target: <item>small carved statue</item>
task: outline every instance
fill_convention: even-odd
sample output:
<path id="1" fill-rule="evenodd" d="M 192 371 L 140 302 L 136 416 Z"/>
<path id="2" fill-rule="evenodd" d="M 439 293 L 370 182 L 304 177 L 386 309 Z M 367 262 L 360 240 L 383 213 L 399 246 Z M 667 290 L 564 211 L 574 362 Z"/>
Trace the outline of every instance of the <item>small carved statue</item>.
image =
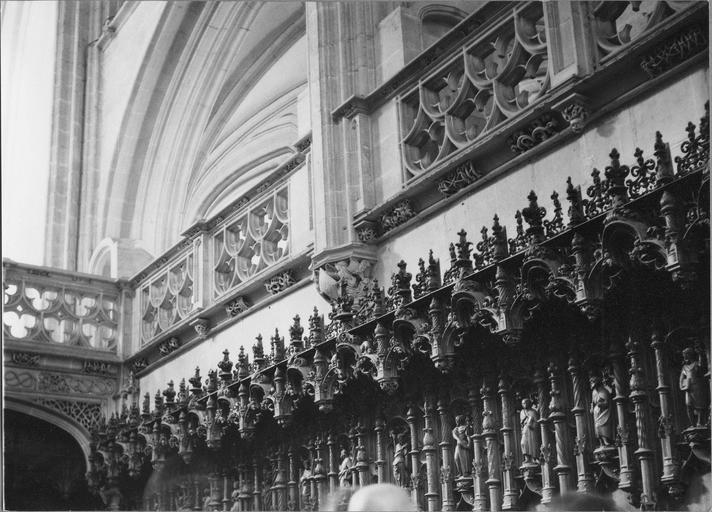
<path id="1" fill-rule="evenodd" d="M 202 510 L 205 511 L 210 511 L 211 509 L 211 504 L 210 506 L 211 500 L 210 491 L 208 488 L 204 488 L 203 491 L 203 506 Z"/>
<path id="2" fill-rule="evenodd" d="M 408 449 L 408 444 L 406 434 L 406 432 L 392 433 L 394 444 L 394 454 L 392 466 L 393 470 L 394 483 L 401 487 L 406 487 L 407 483 L 407 473 L 406 464 Z"/>
<path id="3" fill-rule="evenodd" d="M 235 488 L 231 494 L 231 499 L 233 503 L 231 508 L 230 511 L 233 512 L 238 512 L 241 510 L 241 506 L 239 500 L 239 489 Z"/>
<path id="4" fill-rule="evenodd" d="M 348 453 L 346 449 L 342 449 L 340 455 L 342 459 L 339 468 L 339 472 L 338 476 L 339 480 L 339 485 L 342 487 L 350 487 L 352 479 L 351 474 L 353 465 L 353 461 L 352 457 Z"/>
<path id="5" fill-rule="evenodd" d="M 539 416 L 530 399 L 526 398 L 521 401 L 522 409 L 520 412 L 521 438 L 520 445 L 525 464 L 534 464 L 539 453 L 540 445 L 538 420 Z"/>
<path id="6" fill-rule="evenodd" d="M 304 468 L 300 477 L 299 484 L 300 482 L 300 492 L 302 503 L 302 508 L 306 509 L 310 499 L 311 491 L 310 489 L 311 483 L 312 474 L 310 461 L 307 459 L 302 460 L 304 464 Z"/>
<path id="7" fill-rule="evenodd" d="M 455 468 L 457 472 L 457 477 L 463 477 L 471 475 L 471 457 L 470 450 L 469 427 L 467 423 L 467 419 L 465 415 L 458 415 L 455 419 L 456 425 L 452 431 L 452 436 L 456 442 L 454 457 Z"/>
<path id="8" fill-rule="evenodd" d="M 685 393 L 685 401 L 688 416 L 691 426 L 698 427 L 704 425 L 705 409 L 705 395 L 706 387 L 704 382 L 702 357 L 692 348 L 688 347 L 683 350 L 683 363 L 679 379 L 679 389 Z"/>
<path id="9" fill-rule="evenodd" d="M 590 377 L 590 386 L 592 391 L 591 404 L 591 412 L 593 416 L 595 431 L 600 446 L 611 446 L 613 437 L 613 430 L 611 410 L 611 391 L 604 383 L 600 376 L 595 375 Z"/>

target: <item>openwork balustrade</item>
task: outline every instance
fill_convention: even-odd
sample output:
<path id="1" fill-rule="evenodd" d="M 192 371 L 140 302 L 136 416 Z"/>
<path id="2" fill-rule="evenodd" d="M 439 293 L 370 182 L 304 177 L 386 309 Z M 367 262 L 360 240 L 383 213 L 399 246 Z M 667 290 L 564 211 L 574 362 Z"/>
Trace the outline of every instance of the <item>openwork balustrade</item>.
<path id="1" fill-rule="evenodd" d="M 289 215 L 288 184 L 284 183 L 268 191 L 263 198 L 244 205 L 236 205 L 236 214 L 216 217 L 188 236 L 170 256 L 158 261 L 151 272 L 137 284 L 141 323 L 141 344 L 145 345 L 158 338 L 167 336 L 185 323 L 193 325 L 200 335 L 205 325 L 198 317 L 201 311 L 218 303 L 238 288 L 251 282 L 264 271 L 285 260 L 289 254 Z M 280 287 L 270 282 L 265 283 L 268 292 L 276 293 L 295 283 L 287 271 Z M 246 310 L 248 305 L 238 297 L 227 305 L 230 316 Z M 160 352 L 164 355 L 179 347 L 178 338 L 172 337 L 162 345 Z"/>
<path id="2" fill-rule="evenodd" d="M 284 186 L 275 190 L 263 200 L 237 218 L 225 223 L 213 232 L 212 236 L 214 247 L 214 296 L 220 297 L 236 286 L 249 280 L 258 273 L 274 264 L 289 254 L 289 211 L 288 188 Z"/>
<path id="3" fill-rule="evenodd" d="M 543 9 L 541 1 L 515 7 L 513 13 L 461 49 L 434 72 L 422 78 L 414 89 L 403 94 L 399 105 L 404 128 L 402 143 L 405 164 L 409 178 L 414 178 L 457 150 L 470 145 L 504 121 L 518 115 L 521 111 L 534 103 L 548 90 L 550 85 L 547 56 L 547 45 L 544 29 Z"/>
<path id="4" fill-rule="evenodd" d="M 612 492 L 619 491 L 638 509 L 679 509 L 700 499 L 695 490 L 710 472 L 709 215 L 709 110 L 698 127 L 689 123 L 682 154 L 673 159 L 661 133 L 656 134 L 651 157 L 639 149 L 628 164 L 614 148 L 602 172 L 594 168 L 590 187 L 565 184 L 566 209 L 554 192 L 550 215 L 531 191 L 527 205 L 516 214 L 509 236 L 497 215 L 474 246 L 463 229 L 450 249 L 451 263 L 443 274 L 432 252 L 414 277 L 401 261 L 386 294 L 374 281 L 364 297 L 351 295 L 343 284 L 326 322 L 317 311 L 304 323 L 296 316 L 286 338 L 276 331 L 267 341 L 258 335 L 251 354 L 224 351 L 216 369 L 168 382 L 166 390 L 138 397 L 96 432 L 91 477 L 104 492 L 118 493 L 122 474 L 138 478 L 149 461 L 159 479 L 133 507 L 167 509 L 322 510 L 331 492 L 387 481 L 407 489 L 422 510 L 515 510 L 553 501 L 571 492 L 603 496 L 595 507 L 610 510 Z M 173 480 L 160 478 L 167 466 L 182 463 L 180 476 Z"/>
<path id="5" fill-rule="evenodd" d="M 689 7 L 689 2 L 649 0 L 645 1 L 606 1 L 594 2 L 594 26 L 597 46 L 601 56 L 606 57 L 615 53 L 636 40 L 643 34 L 660 24 L 675 14 Z"/>
<path id="6" fill-rule="evenodd" d="M 196 282 L 200 280 L 197 270 L 197 261 L 202 255 L 202 249 L 200 244 L 191 244 L 176 256 L 166 265 L 141 284 L 138 290 L 139 304 L 141 316 L 141 343 L 145 344 L 183 320 L 187 319 L 194 311 L 198 303 Z"/>
<path id="7" fill-rule="evenodd" d="M 120 315 L 120 287 L 114 282 L 95 277 L 8 262 L 3 262 L 5 276 L 4 285 L 3 327 L 5 339 L 45 343 L 54 343 L 115 352 Z"/>

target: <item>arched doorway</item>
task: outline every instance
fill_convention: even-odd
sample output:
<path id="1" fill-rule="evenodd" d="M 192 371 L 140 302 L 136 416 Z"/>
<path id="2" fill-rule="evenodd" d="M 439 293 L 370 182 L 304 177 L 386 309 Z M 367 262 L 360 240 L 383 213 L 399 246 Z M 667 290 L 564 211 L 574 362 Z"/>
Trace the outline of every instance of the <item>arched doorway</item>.
<path id="1" fill-rule="evenodd" d="M 5 466 L 3 487 L 6 508 L 12 510 L 94 510 L 105 508 L 99 498 L 89 493 L 85 479 L 86 468 L 85 455 L 76 440 L 64 430 L 52 424 L 20 412 L 4 409 L 4 458 Z"/>

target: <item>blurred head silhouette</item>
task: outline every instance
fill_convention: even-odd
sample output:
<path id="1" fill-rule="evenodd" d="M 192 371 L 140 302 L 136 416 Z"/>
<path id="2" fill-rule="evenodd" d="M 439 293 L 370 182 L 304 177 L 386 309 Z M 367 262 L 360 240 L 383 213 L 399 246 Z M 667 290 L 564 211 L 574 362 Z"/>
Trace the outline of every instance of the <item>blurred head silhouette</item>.
<path id="1" fill-rule="evenodd" d="M 392 512 L 397 511 L 409 512 L 411 511 L 415 512 L 416 508 L 407 492 L 402 488 L 392 484 L 375 484 L 364 487 L 355 492 L 348 503 L 347 511 L 388 511 Z"/>
<path id="2" fill-rule="evenodd" d="M 559 511 L 584 512 L 606 512 L 619 510 L 616 506 L 613 500 L 594 494 L 584 494 L 573 492 L 564 495 L 555 497 L 547 506 L 539 505 L 536 510 Z"/>

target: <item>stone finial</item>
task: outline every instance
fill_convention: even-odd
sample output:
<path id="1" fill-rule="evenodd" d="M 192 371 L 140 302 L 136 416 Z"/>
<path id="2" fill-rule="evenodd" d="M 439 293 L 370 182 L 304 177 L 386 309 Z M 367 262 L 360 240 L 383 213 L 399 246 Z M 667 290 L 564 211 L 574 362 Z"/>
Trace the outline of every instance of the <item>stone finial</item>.
<path id="1" fill-rule="evenodd" d="M 223 380 L 229 380 L 231 376 L 231 373 L 233 365 L 229 358 L 229 352 L 226 348 L 223 352 L 223 358 L 217 365 L 220 370 L 220 378 Z"/>
<path id="2" fill-rule="evenodd" d="M 302 344 L 302 338 L 304 330 L 300 323 L 300 316 L 296 315 L 293 319 L 293 324 L 289 327 L 290 339 L 291 344 L 297 343 Z"/>
<path id="3" fill-rule="evenodd" d="M 196 366 L 195 373 L 193 377 L 188 380 L 191 385 L 191 392 L 195 395 L 200 394 L 202 390 L 202 380 L 199 367 Z"/>
<path id="4" fill-rule="evenodd" d="M 256 338 L 256 342 L 253 346 L 253 359 L 256 363 L 260 359 L 260 361 L 264 359 L 264 354 L 263 339 L 261 334 L 258 334 Z"/>

